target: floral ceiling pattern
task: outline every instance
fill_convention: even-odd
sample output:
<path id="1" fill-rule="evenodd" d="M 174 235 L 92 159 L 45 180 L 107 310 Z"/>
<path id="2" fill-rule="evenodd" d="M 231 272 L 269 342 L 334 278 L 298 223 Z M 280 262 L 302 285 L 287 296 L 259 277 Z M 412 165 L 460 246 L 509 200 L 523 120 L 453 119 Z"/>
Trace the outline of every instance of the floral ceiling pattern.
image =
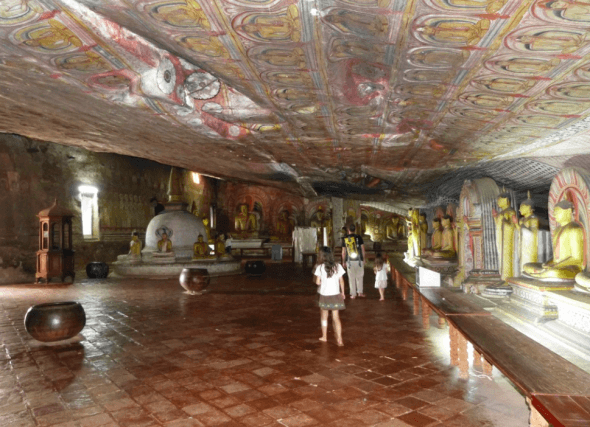
<path id="1" fill-rule="evenodd" d="M 12 132 L 46 140 L 150 158 L 218 176 L 286 187 L 310 196 L 318 192 L 393 197 L 423 191 L 426 177 L 431 181 L 458 168 L 502 158 L 535 157 L 535 151 L 585 137 L 590 109 L 590 2 L 563 0 L 6 0 L 0 1 L 0 71 L 5 77 L 0 85 L 0 132 Z"/>

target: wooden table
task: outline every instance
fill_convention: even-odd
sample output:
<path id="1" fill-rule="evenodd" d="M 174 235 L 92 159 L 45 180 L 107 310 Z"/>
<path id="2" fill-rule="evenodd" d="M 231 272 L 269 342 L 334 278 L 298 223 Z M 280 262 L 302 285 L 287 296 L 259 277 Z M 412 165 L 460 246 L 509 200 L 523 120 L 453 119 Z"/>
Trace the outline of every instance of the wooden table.
<path id="1" fill-rule="evenodd" d="M 579 368 L 568 361 L 500 320 L 490 316 L 461 316 L 448 316 L 449 326 L 453 328 L 459 342 L 458 355 L 459 361 L 467 359 L 467 341 L 472 343 L 474 350 L 474 364 L 481 363 L 483 355 L 484 372 L 490 374 L 493 365 L 526 395 L 531 408 L 531 427 L 545 427 L 549 421 L 556 426 L 590 426 L 590 374 Z M 459 367 L 463 370 L 469 370 L 464 362 Z"/>

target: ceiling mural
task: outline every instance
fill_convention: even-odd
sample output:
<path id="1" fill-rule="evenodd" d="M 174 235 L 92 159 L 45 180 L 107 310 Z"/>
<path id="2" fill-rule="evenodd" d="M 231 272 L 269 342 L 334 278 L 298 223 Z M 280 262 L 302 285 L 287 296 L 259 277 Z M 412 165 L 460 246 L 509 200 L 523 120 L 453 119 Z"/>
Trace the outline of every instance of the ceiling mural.
<path id="1" fill-rule="evenodd" d="M 0 0 L 0 73 L 8 77 L 1 84 L 0 131 L 150 158 L 218 176 L 287 187 L 306 196 L 325 192 L 393 198 L 405 195 L 416 197 L 455 169 L 526 157 L 542 163 L 543 153 L 556 153 L 551 147 L 574 145 L 587 136 L 590 119 L 590 3 L 575 1 L 519 0 Z M 51 127 L 69 121 L 62 140 Z M 110 111 L 119 119 L 114 121 L 100 111 Z M 35 93 L 34 100 L 19 95 Z M 50 109 L 52 118 L 40 112 Z"/>

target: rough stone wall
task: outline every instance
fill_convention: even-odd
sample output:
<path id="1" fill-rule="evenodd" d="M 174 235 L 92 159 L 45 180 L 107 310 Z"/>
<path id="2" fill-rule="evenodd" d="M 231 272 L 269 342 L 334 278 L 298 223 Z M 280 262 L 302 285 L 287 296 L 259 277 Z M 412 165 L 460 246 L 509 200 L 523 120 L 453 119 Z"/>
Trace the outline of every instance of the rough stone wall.
<path id="1" fill-rule="evenodd" d="M 118 254 L 127 253 L 130 233 L 134 228 L 143 233 L 153 214 L 148 200 L 155 196 L 164 202 L 170 167 L 151 161 L 112 154 L 90 152 L 82 149 L 35 141 L 16 135 L 0 134 L 0 232 L 0 283 L 13 283 L 30 281 L 35 272 L 35 253 L 38 248 L 38 212 L 50 206 L 54 200 L 74 213 L 73 224 L 73 241 L 77 271 L 91 261 L 113 262 Z M 81 184 L 92 185 L 98 188 L 99 235 L 93 240 L 84 239 L 81 227 L 81 206 L 78 188 Z"/>

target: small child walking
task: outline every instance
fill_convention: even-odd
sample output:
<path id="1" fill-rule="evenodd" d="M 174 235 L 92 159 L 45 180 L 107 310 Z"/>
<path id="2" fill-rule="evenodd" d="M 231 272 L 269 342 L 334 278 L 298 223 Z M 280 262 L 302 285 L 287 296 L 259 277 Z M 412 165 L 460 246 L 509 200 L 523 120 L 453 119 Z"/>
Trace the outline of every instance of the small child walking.
<path id="1" fill-rule="evenodd" d="M 385 289 L 387 286 L 387 268 L 384 261 L 383 257 L 381 253 L 377 253 L 374 264 L 375 282 L 375 288 L 379 289 L 380 297 L 380 301 L 384 301 L 385 299 L 384 297 Z"/>

